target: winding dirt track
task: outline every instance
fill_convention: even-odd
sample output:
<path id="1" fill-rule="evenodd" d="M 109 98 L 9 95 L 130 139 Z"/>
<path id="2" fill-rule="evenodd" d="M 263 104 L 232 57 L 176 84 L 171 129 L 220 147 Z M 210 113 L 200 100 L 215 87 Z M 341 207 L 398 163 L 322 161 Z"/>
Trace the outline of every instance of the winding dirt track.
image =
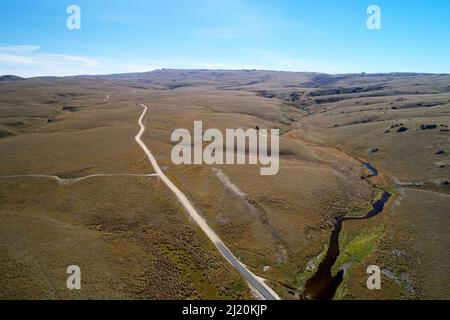
<path id="1" fill-rule="evenodd" d="M 191 217 L 199 226 L 229 263 L 241 274 L 250 286 L 262 299 L 269 300 L 278 300 L 281 298 L 263 281 L 265 280 L 253 274 L 245 265 L 240 262 L 226 246 L 214 231 L 209 226 L 204 219 L 194 207 L 182 191 L 178 189 L 164 173 L 159 166 L 156 160 L 141 138 L 146 128 L 143 124 L 143 119 L 147 113 L 148 107 L 143 104 L 140 104 L 144 109 L 138 121 L 140 128 L 140 132 L 136 135 L 135 140 L 144 151 L 158 176 L 175 195 Z"/>
<path id="2" fill-rule="evenodd" d="M 36 178 L 51 179 L 55 180 L 58 184 L 62 185 L 66 185 L 73 184 L 89 179 L 97 177 L 156 177 L 156 174 L 94 174 L 78 178 L 62 178 L 58 176 L 53 175 L 37 174 L 33 174 L 31 175 L 15 175 L 1 176 L 0 178 L 4 179 L 19 178 Z"/>

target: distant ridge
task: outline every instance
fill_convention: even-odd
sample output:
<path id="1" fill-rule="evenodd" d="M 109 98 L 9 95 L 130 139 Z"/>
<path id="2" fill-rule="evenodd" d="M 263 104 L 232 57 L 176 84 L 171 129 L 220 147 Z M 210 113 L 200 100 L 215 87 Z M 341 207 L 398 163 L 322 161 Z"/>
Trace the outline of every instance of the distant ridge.
<path id="1" fill-rule="evenodd" d="M 3 75 L 1 76 L 0 77 L 0 81 L 19 81 L 24 80 L 26 79 L 18 76 L 12 75 Z"/>

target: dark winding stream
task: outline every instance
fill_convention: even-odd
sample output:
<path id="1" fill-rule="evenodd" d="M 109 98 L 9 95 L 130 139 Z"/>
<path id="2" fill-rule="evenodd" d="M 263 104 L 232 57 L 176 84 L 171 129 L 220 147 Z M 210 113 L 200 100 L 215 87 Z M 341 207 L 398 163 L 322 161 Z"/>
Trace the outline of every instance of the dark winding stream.
<path id="1" fill-rule="evenodd" d="M 378 176 L 378 172 L 377 169 L 376 169 L 369 163 L 365 163 L 363 164 L 370 172 L 371 170 L 371 172 L 374 176 Z"/>
<path id="2" fill-rule="evenodd" d="M 306 282 L 304 292 L 300 295 L 300 299 L 329 300 L 333 298 L 337 289 L 343 280 L 344 270 L 341 270 L 333 277 L 331 270 L 337 259 L 340 253 L 339 242 L 339 236 L 344 221 L 351 220 L 362 220 L 371 218 L 377 215 L 383 211 L 385 203 L 389 200 L 390 194 L 384 191 L 381 198 L 372 204 L 372 209 L 363 217 L 341 217 L 336 219 L 334 230 L 332 232 L 327 252 L 325 257 L 319 265 L 315 274 Z M 371 171 L 374 176 L 378 176 L 378 171 L 368 163 L 363 164 Z"/>

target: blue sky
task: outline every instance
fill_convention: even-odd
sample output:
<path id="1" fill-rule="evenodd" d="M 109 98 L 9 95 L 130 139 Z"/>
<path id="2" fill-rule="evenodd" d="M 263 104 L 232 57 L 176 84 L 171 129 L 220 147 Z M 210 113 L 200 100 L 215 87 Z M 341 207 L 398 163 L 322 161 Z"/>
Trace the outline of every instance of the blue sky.
<path id="1" fill-rule="evenodd" d="M 154 0 L 20 0 L 6 1 L 0 3 L 0 74 L 15 74 L 23 76 L 93 74 L 149 71 L 158 68 L 188 68 L 261 69 L 336 73 L 355 72 L 419 72 L 450 73 L 450 1 L 435 0 L 280 0 L 275 1 L 207 0 L 164 1 Z M 66 28 L 67 7 L 74 4 L 81 8 L 81 30 L 70 30 Z M 381 8 L 381 30 L 370 30 L 366 27 L 367 7 L 374 4 Z"/>

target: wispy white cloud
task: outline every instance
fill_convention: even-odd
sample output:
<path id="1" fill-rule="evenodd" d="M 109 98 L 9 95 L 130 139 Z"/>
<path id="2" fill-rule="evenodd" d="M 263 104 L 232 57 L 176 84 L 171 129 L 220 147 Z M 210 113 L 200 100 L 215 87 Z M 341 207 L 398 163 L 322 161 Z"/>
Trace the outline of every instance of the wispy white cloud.
<path id="1" fill-rule="evenodd" d="M 62 54 L 45 54 L 47 55 L 42 55 L 36 58 L 38 58 L 38 62 L 42 62 L 49 63 L 57 65 L 58 64 L 62 65 L 67 64 L 79 64 L 83 66 L 90 67 L 95 67 L 100 65 L 100 62 L 95 59 L 86 57 L 77 56 Z"/>
<path id="2" fill-rule="evenodd" d="M 0 65 L 5 64 L 13 65 L 16 64 L 30 64 L 34 63 L 34 59 L 32 57 L 28 57 L 14 54 L 9 54 L 1 53 L 1 50 L 0 52 Z"/>
<path id="3" fill-rule="evenodd" d="M 19 46 L 0 47 L 0 69 L 2 74 L 13 74 L 25 77 L 44 76 L 90 75 L 137 72 L 145 72 L 163 68 L 186 69 L 256 69 L 290 71 L 308 71 L 332 73 L 346 72 L 334 65 L 326 65 L 295 56 L 288 55 L 272 50 L 248 48 L 242 48 L 234 56 L 240 58 L 210 60 L 181 56 L 175 56 L 164 59 L 134 59 L 130 60 L 115 58 L 97 58 L 56 53 L 40 53 L 40 46 L 23 45 Z"/>
<path id="4" fill-rule="evenodd" d="M 0 46 L 0 52 L 5 52 L 9 53 L 22 54 L 28 53 L 36 51 L 40 49 L 40 47 L 35 45 L 14 45 L 12 46 Z"/>
<path id="5" fill-rule="evenodd" d="M 88 71 L 101 65 L 98 60 L 92 58 L 65 54 L 43 53 L 39 51 L 41 48 L 35 45 L 16 45 L 12 46 L 0 46 L 0 68 L 3 73 L 11 73 L 23 76 L 58 75 L 77 74 L 83 71 Z"/>

